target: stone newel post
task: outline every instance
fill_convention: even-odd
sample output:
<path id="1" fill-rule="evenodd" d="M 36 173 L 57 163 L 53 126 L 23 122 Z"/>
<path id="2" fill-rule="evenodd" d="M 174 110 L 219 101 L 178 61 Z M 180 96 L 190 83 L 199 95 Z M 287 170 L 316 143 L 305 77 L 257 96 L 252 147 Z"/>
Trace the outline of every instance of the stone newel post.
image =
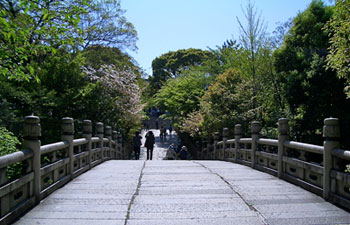
<path id="1" fill-rule="evenodd" d="M 39 117 L 32 115 L 30 116 L 26 116 L 24 122 L 24 129 L 23 134 L 24 138 L 23 147 L 25 149 L 31 149 L 33 152 L 33 160 L 32 164 L 34 173 L 33 190 L 35 198 L 35 202 L 38 203 L 40 202 L 41 182 L 41 176 L 40 172 L 41 162 L 41 156 L 40 149 L 41 143 L 39 139 L 41 135 L 41 130 L 40 121 Z"/>
<path id="2" fill-rule="evenodd" d="M 278 120 L 278 133 L 279 131 L 278 140 L 278 177 L 281 178 L 283 171 L 283 156 L 285 151 L 284 148 L 284 142 L 290 139 L 288 134 L 289 128 L 289 123 L 288 125 L 289 120 L 285 118 L 282 118 Z"/>
<path id="3" fill-rule="evenodd" d="M 82 136 L 88 140 L 87 147 L 88 154 L 88 158 L 87 162 L 89 166 L 89 169 L 91 169 L 91 160 L 92 154 L 91 156 L 92 144 L 91 140 L 92 138 L 92 125 L 91 120 L 84 120 L 83 123 L 83 132 Z"/>
<path id="4" fill-rule="evenodd" d="M 69 171 L 71 179 L 73 179 L 74 167 L 74 154 L 73 150 L 74 150 L 73 144 L 74 134 L 74 122 L 72 118 L 66 117 L 61 119 L 61 132 L 62 132 L 61 136 L 61 140 L 64 141 L 68 142 L 69 146 L 68 148 L 69 164 Z"/>
<path id="5" fill-rule="evenodd" d="M 212 158 L 214 161 L 217 157 L 215 156 L 218 154 L 217 149 L 217 144 L 219 140 L 220 136 L 219 132 L 214 132 L 214 144 L 213 148 L 214 148 L 213 152 L 213 156 Z"/>
<path id="6" fill-rule="evenodd" d="M 120 146 L 120 153 L 119 151 L 121 159 L 127 159 L 126 155 L 127 156 L 124 150 L 123 141 L 122 134 L 118 132 L 117 138 L 118 142 L 118 143 Z"/>
<path id="7" fill-rule="evenodd" d="M 236 124 L 234 129 L 235 139 L 235 144 L 234 157 L 234 161 L 237 162 L 240 146 L 239 142 L 242 135 L 242 125 L 240 124 Z"/>
<path id="8" fill-rule="evenodd" d="M 112 147 L 111 143 L 112 137 L 112 128 L 110 126 L 106 126 L 104 130 L 105 137 L 108 139 L 108 146 L 109 150 L 107 151 L 107 155 L 105 155 L 109 158 L 111 158 L 112 151 L 111 147 Z"/>
<path id="9" fill-rule="evenodd" d="M 115 143 L 114 147 L 115 145 L 114 151 L 113 149 L 114 154 L 113 152 L 113 157 L 111 158 L 116 159 L 117 159 L 118 142 L 117 138 L 118 140 L 118 135 L 117 131 L 113 131 L 112 134 L 112 139 L 113 139 Z"/>
<path id="10" fill-rule="evenodd" d="M 258 121 L 254 121 L 252 122 L 251 123 L 251 129 L 252 141 L 251 150 L 252 148 L 251 157 L 251 164 L 252 168 L 254 168 L 256 161 L 255 157 L 256 155 L 257 145 L 258 147 L 257 140 L 259 139 L 260 129 L 261 131 L 260 123 Z"/>
<path id="11" fill-rule="evenodd" d="M 100 144 L 99 159 L 101 159 L 102 161 L 104 153 L 103 150 L 103 144 L 104 130 L 103 123 L 99 122 L 97 123 L 96 124 L 96 129 L 97 137 L 98 137 L 100 141 L 99 142 Z"/>
<path id="12" fill-rule="evenodd" d="M 223 156 L 222 160 L 224 160 L 227 154 L 226 153 L 227 139 L 228 141 L 229 135 L 229 129 L 227 128 L 223 128 Z"/>
<path id="13" fill-rule="evenodd" d="M 329 197 L 329 193 L 331 192 L 331 181 L 330 174 L 333 164 L 332 155 L 332 151 L 335 149 L 339 148 L 340 144 L 339 142 L 340 136 L 339 120 L 336 118 L 328 118 L 324 120 L 323 135 L 324 139 L 325 137 L 324 145 L 323 164 L 324 162 L 323 177 L 323 196 L 327 201 Z"/>

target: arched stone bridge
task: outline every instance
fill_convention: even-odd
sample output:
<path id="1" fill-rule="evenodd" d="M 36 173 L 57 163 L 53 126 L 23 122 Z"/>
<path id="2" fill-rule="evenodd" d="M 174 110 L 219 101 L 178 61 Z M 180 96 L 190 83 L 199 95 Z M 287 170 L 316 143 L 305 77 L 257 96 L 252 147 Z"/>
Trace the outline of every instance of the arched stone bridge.
<path id="1" fill-rule="evenodd" d="M 62 142 L 41 146 L 38 137 L 40 133 L 39 119 L 33 116 L 26 118 L 24 150 L 0 158 L 1 184 L 0 188 L 1 208 L 1 224 L 104 224 L 239 224 L 350 224 L 350 216 L 349 209 L 343 209 L 325 200 L 315 187 L 315 194 L 304 189 L 298 182 L 290 183 L 278 177 L 278 168 L 276 174 L 260 168 L 258 164 L 253 169 L 248 160 L 247 146 L 230 146 L 235 143 L 251 144 L 253 149 L 255 136 L 248 140 L 242 138 L 215 140 L 213 145 L 209 144 L 202 148 L 200 156 L 211 160 L 174 161 L 170 160 L 119 160 L 125 158 L 126 152 L 116 132 L 112 133 L 112 129 L 100 123 L 96 124 L 97 136 L 92 138 L 91 121 L 84 121 L 82 139 L 73 139 L 73 120 L 65 117 L 62 124 Z M 15 162 L 22 162 L 26 167 L 23 177 L 16 180 L 7 180 L 5 170 Z M 156 155 L 164 154 L 168 142 L 157 142 Z M 256 143 L 274 145 L 277 143 L 260 138 Z M 48 160 L 48 164 L 41 164 L 40 159 L 44 156 Z M 340 205 L 344 206 L 348 199 L 337 196 L 343 201 Z M 300 146 L 296 143 L 285 142 L 287 145 Z M 346 185 L 350 183 L 347 177 L 343 178 Z M 254 157 L 262 157 L 262 151 Z M 245 157 L 238 154 L 245 152 Z M 335 190 L 329 190 L 331 195 Z M 342 152 L 347 155 L 348 151 Z"/>

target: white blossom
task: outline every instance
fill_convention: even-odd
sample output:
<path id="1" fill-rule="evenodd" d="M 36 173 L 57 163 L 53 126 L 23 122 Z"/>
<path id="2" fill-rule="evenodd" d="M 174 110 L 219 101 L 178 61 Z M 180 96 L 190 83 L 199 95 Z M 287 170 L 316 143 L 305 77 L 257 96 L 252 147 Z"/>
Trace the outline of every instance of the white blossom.
<path id="1" fill-rule="evenodd" d="M 130 120 L 134 120 L 136 116 L 136 118 L 141 118 L 143 107 L 141 103 L 141 90 L 137 83 L 137 76 L 132 70 L 128 69 L 123 70 L 119 70 L 113 65 L 102 65 L 97 71 L 91 67 L 84 67 L 83 70 L 86 74 L 86 78 L 93 82 L 99 82 L 104 87 L 104 91 L 114 99 L 114 104 L 117 109 L 123 114 L 124 119 Z"/>

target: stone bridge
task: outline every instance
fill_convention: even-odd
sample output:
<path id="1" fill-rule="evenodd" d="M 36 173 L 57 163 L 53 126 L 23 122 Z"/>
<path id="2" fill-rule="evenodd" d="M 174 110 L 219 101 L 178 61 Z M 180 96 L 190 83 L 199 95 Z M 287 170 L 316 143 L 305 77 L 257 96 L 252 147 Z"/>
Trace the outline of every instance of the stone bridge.
<path id="1" fill-rule="evenodd" d="M 338 169 L 337 162 L 349 162 L 349 151 L 339 149 L 336 137 L 338 133 L 335 120 L 327 121 L 324 129 L 326 139 L 323 147 L 290 141 L 285 132 L 288 126 L 283 119 L 279 123 L 280 136 L 278 140 L 260 138 L 257 122 L 252 123 L 252 138 L 241 138 L 240 127 L 236 126 L 234 139 L 228 139 L 227 130 L 223 131 L 222 140 L 216 135 L 198 150 L 197 159 L 189 161 L 171 160 L 126 160 L 128 153 L 119 136 L 111 128 L 100 123 L 96 124 L 96 137 L 92 136 L 92 121 L 84 121 L 82 138 L 74 139 L 74 127 L 72 118 L 63 118 L 62 123 L 62 136 L 60 142 L 41 146 L 39 141 L 40 131 L 39 117 L 28 116 L 24 125 L 24 150 L 12 154 L 0 157 L 0 172 L 1 224 L 145 224 L 329 224 L 350 224 L 348 187 L 350 183 L 349 175 Z M 301 156 L 289 157 L 288 149 L 324 155 L 324 160 L 319 164 L 303 161 Z M 6 170 L 15 163 L 22 163 L 23 175 L 15 180 L 6 178 Z M 158 137 L 155 152 L 156 159 L 162 159 L 168 144 L 176 139 L 161 142 Z"/>

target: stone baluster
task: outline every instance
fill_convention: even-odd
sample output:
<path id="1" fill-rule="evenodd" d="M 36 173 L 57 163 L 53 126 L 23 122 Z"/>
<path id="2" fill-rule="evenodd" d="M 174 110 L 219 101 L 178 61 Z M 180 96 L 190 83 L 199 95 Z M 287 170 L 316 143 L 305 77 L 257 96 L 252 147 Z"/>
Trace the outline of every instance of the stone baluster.
<path id="1" fill-rule="evenodd" d="M 218 158 L 217 157 L 216 155 L 220 152 L 218 152 L 217 144 L 219 140 L 220 137 L 219 132 L 215 132 L 214 135 L 214 144 L 213 148 L 214 146 L 213 155 L 212 159 L 214 160 Z"/>
<path id="2" fill-rule="evenodd" d="M 227 145 L 227 141 L 229 137 L 229 129 L 227 128 L 223 128 L 223 156 L 222 160 L 225 160 L 226 156 L 227 156 L 226 151 Z"/>
<path id="3" fill-rule="evenodd" d="M 99 143 L 100 149 L 98 154 L 98 158 L 102 160 L 103 160 L 104 150 L 103 151 L 103 146 L 104 130 L 103 123 L 99 122 L 97 123 L 96 124 L 96 130 L 97 136 L 99 139 Z"/>
<path id="4" fill-rule="evenodd" d="M 324 145 L 323 164 L 324 162 L 323 175 L 323 198 L 327 200 L 329 199 L 329 195 L 331 191 L 331 177 L 330 177 L 333 164 L 332 153 L 333 150 L 339 148 L 340 144 L 339 142 L 340 136 L 339 120 L 336 118 L 328 118 L 324 120 L 323 135 L 324 139 L 325 137 Z"/>
<path id="5" fill-rule="evenodd" d="M 121 159 L 126 159 L 126 155 L 124 151 L 123 145 L 123 141 L 122 136 L 118 131 L 117 139 L 118 143 L 120 146 L 120 153 L 119 151 Z"/>
<path id="6" fill-rule="evenodd" d="M 107 154 L 106 156 L 110 159 L 111 159 L 112 145 L 111 141 L 112 139 L 112 128 L 110 126 L 106 126 L 104 130 L 105 137 L 108 139 L 108 147 L 109 151 L 108 149 Z"/>
<path id="7" fill-rule="evenodd" d="M 257 148 L 258 146 L 257 141 L 259 138 L 261 127 L 260 128 L 260 123 L 258 121 L 255 121 L 251 122 L 251 133 L 252 137 L 251 152 L 251 167 L 253 168 L 255 167 L 256 159 L 256 154 Z"/>
<path id="8" fill-rule="evenodd" d="M 236 124 L 234 129 L 235 139 L 235 144 L 234 157 L 234 161 L 237 162 L 239 152 L 240 148 L 240 144 L 239 142 L 242 135 L 242 125 L 240 124 Z"/>
<path id="9" fill-rule="evenodd" d="M 113 153 L 114 151 L 113 156 L 115 156 L 111 158 L 116 159 L 117 159 L 118 149 L 118 135 L 117 131 L 113 131 L 112 134 L 112 139 L 113 139 L 115 143 Z"/>
<path id="10" fill-rule="evenodd" d="M 23 136 L 24 136 L 23 148 L 26 149 L 31 149 L 33 152 L 33 156 L 32 165 L 34 174 L 33 187 L 33 191 L 35 198 L 35 202 L 38 203 L 40 202 L 41 182 L 41 175 L 40 171 L 41 165 L 41 156 L 40 149 L 41 143 L 39 138 L 41 135 L 41 130 L 40 121 L 39 117 L 33 115 L 25 117 L 24 126 Z"/>
<path id="11" fill-rule="evenodd" d="M 74 169 L 74 148 L 73 144 L 74 134 L 74 122 L 72 118 L 66 117 L 61 119 L 61 132 L 62 132 L 61 136 L 61 140 L 67 142 L 68 142 L 69 146 L 68 146 L 69 166 L 69 168 L 70 178 L 73 179 Z"/>
<path id="12" fill-rule="evenodd" d="M 279 131 L 278 140 L 278 177 L 280 178 L 282 177 L 283 169 L 283 157 L 285 153 L 285 151 L 284 142 L 289 140 L 289 134 L 288 136 L 289 128 L 289 123 L 288 125 L 289 120 L 285 118 L 282 118 L 278 120 L 278 133 Z"/>
<path id="13" fill-rule="evenodd" d="M 93 168 L 92 167 L 91 165 L 92 149 L 92 124 L 91 120 L 84 120 L 83 123 L 83 135 L 82 133 L 83 138 L 87 139 L 88 143 L 87 142 L 86 150 L 88 151 L 88 155 L 87 164 L 89 165 L 89 169 Z"/>

